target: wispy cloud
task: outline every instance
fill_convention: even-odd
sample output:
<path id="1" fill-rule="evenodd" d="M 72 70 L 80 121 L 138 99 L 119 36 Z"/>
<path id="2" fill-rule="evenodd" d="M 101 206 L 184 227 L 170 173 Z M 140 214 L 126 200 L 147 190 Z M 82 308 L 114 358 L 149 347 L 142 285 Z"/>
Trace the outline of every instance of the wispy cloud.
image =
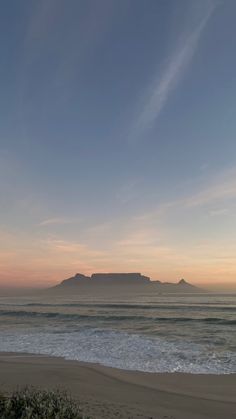
<path id="1" fill-rule="evenodd" d="M 185 37 L 169 58 L 168 63 L 164 72 L 161 76 L 159 74 L 155 76 L 152 82 L 148 87 L 144 95 L 143 105 L 136 118 L 131 130 L 131 138 L 137 138 L 144 131 L 152 126 L 158 118 L 168 99 L 171 93 L 176 87 L 192 58 L 197 48 L 200 37 L 217 3 L 210 1 L 207 5 L 207 10 L 204 11 L 203 15 L 197 25 L 192 28 Z"/>
<path id="2" fill-rule="evenodd" d="M 119 188 L 119 189 L 116 193 L 116 198 L 118 202 L 122 204 L 126 204 L 138 197 L 139 193 L 140 193 L 139 189 L 140 183 L 140 179 L 132 179 L 130 180 L 129 180 Z"/>
<path id="3" fill-rule="evenodd" d="M 97 250 L 91 249 L 85 244 L 83 243 L 76 242 L 60 239 L 49 239 L 44 242 L 48 247 L 48 248 L 54 252 L 75 254 L 79 254 L 88 257 L 95 257 L 103 255 L 103 252 Z"/>
<path id="4" fill-rule="evenodd" d="M 230 212 L 230 203 L 225 209 L 225 205 L 231 202 L 235 207 L 236 193 L 236 168 L 232 168 L 221 172 L 218 175 L 214 176 L 210 179 L 205 179 L 204 185 L 200 186 L 197 190 L 193 191 L 187 195 L 181 197 L 175 200 L 166 201 L 161 203 L 153 210 L 134 216 L 133 220 L 144 225 L 150 222 L 152 223 L 166 215 L 178 209 L 186 210 L 190 211 L 195 208 L 205 208 L 213 206 L 222 207 L 221 209 L 210 208 L 209 213 L 210 216 L 221 215 L 228 215 Z"/>
<path id="5" fill-rule="evenodd" d="M 183 200 L 183 204 L 188 207 L 194 207 L 206 205 L 212 203 L 219 201 L 221 202 L 225 202 L 225 200 L 232 199 L 236 198 L 236 169 L 234 168 L 221 173 L 211 182 L 204 188 L 198 192 L 187 198 Z"/>
<path id="6" fill-rule="evenodd" d="M 221 208 L 219 209 L 215 209 L 210 211 L 209 214 L 211 217 L 226 216 L 229 214 L 229 210 L 226 208 Z"/>
<path id="7" fill-rule="evenodd" d="M 40 222 L 39 225 L 41 226 L 56 225 L 71 224 L 79 221 L 79 219 L 74 219 L 59 217 L 56 217 L 52 218 L 46 219 Z"/>

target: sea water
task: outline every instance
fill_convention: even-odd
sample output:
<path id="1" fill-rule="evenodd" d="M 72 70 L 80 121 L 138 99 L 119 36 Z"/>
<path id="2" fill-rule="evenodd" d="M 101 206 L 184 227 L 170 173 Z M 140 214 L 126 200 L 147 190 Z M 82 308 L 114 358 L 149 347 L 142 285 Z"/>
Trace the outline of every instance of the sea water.
<path id="1" fill-rule="evenodd" d="M 226 374 L 236 372 L 236 295 L 203 294 L 185 295 L 170 294 L 162 295 L 146 295 L 135 297 L 122 297 L 106 300 L 102 298 L 83 297 L 63 298 L 34 297 L 0 298 L 0 351 L 45 354 L 64 357 L 66 359 L 97 363 L 122 369 L 152 372 L 176 372 Z"/>

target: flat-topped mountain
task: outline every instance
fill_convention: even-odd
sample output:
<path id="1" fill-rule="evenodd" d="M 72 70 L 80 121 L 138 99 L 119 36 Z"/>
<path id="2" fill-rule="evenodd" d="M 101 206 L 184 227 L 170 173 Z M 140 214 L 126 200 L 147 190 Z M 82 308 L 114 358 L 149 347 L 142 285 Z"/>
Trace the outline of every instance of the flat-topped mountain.
<path id="1" fill-rule="evenodd" d="M 198 293 L 205 291 L 191 284 L 182 279 L 177 283 L 171 283 L 156 281 L 151 281 L 150 278 L 139 273 L 95 273 L 91 275 L 91 277 L 78 273 L 74 276 L 64 280 L 59 284 L 51 288 L 50 290 L 54 290 L 60 292 L 85 292 L 92 293 L 93 291 L 98 292 L 112 292 L 113 289 L 116 292 L 142 292 L 173 293 Z"/>
<path id="2" fill-rule="evenodd" d="M 91 275 L 91 281 L 97 281 L 111 283 L 127 284 L 128 283 L 150 283 L 150 278 L 142 275 L 139 273 L 96 273 Z"/>

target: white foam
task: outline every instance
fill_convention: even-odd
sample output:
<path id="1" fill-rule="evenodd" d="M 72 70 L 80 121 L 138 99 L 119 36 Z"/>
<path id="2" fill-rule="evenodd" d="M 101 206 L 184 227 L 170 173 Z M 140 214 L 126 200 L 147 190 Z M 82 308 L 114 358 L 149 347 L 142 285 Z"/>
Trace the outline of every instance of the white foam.
<path id="1" fill-rule="evenodd" d="M 75 332 L 69 333 L 47 333 L 38 332 L 22 333 L 18 332 L 12 333 L 5 332 L 0 334 L 0 351 L 13 352 L 22 352 L 64 357 L 69 360 L 76 360 L 101 364 L 122 369 L 143 371 L 150 372 L 173 372 L 206 373 L 219 374 L 236 372 L 236 354 L 231 352 L 218 353 L 214 353 L 211 348 L 203 345 L 186 342 L 171 342 L 157 337 L 153 338 L 127 333 L 109 330 L 89 329 L 86 329 Z"/>

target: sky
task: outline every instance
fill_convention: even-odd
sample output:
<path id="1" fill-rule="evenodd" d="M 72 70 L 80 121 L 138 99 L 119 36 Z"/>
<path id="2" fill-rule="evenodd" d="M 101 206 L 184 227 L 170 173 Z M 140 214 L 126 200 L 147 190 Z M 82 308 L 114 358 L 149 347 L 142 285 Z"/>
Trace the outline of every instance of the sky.
<path id="1" fill-rule="evenodd" d="M 235 53 L 236 31 L 235 23 L 236 5 L 235 0 L 67 0 L 13 1 L 2 0 L 0 21 L 0 286 L 22 286 L 39 287 L 48 286 L 76 273 L 111 272 L 141 272 L 155 280 L 176 281 L 183 277 L 192 283 L 236 290 L 236 57 Z"/>

